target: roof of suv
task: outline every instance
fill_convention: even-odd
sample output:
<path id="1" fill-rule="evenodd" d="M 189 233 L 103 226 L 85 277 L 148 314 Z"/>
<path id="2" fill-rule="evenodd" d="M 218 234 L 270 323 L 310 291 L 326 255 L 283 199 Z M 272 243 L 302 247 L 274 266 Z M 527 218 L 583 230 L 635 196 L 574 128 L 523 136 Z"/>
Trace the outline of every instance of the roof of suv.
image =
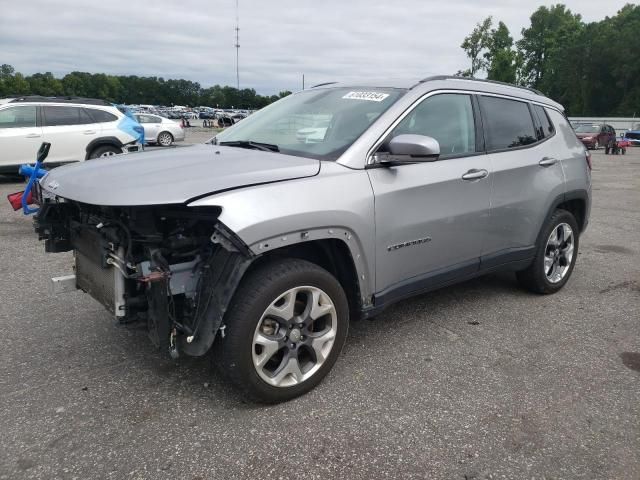
<path id="1" fill-rule="evenodd" d="M 563 106 L 545 96 L 542 92 L 532 88 L 514 85 L 497 81 L 467 77 L 439 75 L 416 80 L 412 79 L 406 80 L 388 79 L 380 81 L 374 81 L 367 79 L 360 82 L 327 82 L 316 85 L 311 88 L 352 87 L 361 87 L 365 86 L 385 88 L 397 88 L 411 90 L 422 88 L 425 92 L 433 89 L 434 83 L 439 85 L 434 88 L 470 89 L 488 93 L 501 94 L 538 102 L 550 105 L 564 112 Z"/>
<path id="2" fill-rule="evenodd" d="M 18 96 L 14 97 L 1 99 L 0 104 L 7 103 L 64 103 L 81 104 L 105 106 L 112 106 L 112 104 L 100 99 L 87 98 L 70 96 L 57 97 L 35 96 Z"/>

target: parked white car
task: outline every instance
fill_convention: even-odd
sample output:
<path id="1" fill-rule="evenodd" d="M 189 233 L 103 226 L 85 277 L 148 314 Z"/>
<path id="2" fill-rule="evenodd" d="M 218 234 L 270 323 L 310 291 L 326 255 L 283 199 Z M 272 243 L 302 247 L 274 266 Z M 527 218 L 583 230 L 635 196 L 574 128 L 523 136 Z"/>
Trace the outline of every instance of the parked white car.
<path id="1" fill-rule="evenodd" d="M 169 146 L 176 141 L 184 141 L 185 137 L 185 132 L 180 123 L 173 120 L 162 117 L 158 115 L 138 113 L 134 115 L 144 129 L 146 143 L 157 144 L 163 146 Z"/>
<path id="2" fill-rule="evenodd" d="M 34 163 L 37 152 L 42 142 L 51 142 L 51 148 L 45 164 L 50 166 L 140 150 L 143 130 L 136 120 L 122 113 L 114 106 L 101 100 L 66 97 L 62 98 L 30 96 L 25 97 L 0 99 L 0 173 L 17 173 L 19 166 L 26 163 Z"/>

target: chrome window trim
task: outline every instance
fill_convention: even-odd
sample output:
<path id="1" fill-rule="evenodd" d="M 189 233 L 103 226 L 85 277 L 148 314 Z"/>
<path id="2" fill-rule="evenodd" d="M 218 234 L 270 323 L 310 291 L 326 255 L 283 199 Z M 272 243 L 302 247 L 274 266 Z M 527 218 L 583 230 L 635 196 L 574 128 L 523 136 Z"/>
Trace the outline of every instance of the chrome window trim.
<path id="1" fill-rule="evenodd" d="M 418 98 L 400 115 L 391 124 L 378 139 L 374 142 L 373 146 L 368 149 L 366 156 L 365 167 L 374 164 L 374 153 L 393 129 L 420 104 L 427 99 L 432 96 L 440 94 L 460 94 L 497 97 L 509 100 L 519 101 L 528 104 L 534 104 L 542 106 L 544 108 L 550 108 L 564 115 L 564 113 L 557 108 L 539 101 L 525 99 L 520 97 L 504 94 L 499 94 L 481 91 L 482 90 L 452 89 L 436 89 L 428 92 Z M 489 153 L 485 146 L 485 152 L 476 152 L 473 154 Z M 539 141 L 530 145 L 524 147 L 534 146 L 542 142 Z"/>

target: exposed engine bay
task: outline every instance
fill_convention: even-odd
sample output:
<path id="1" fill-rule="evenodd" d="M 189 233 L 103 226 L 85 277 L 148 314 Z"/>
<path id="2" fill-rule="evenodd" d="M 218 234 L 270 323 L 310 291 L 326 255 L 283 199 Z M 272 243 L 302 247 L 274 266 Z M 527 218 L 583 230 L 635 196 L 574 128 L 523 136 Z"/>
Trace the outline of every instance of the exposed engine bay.
<path id="1" fill-rule="evenodd" d="M 200 356 L 208 351 L 221 327 L 224 314 L 238 283 L 252 260 L 252 253 L 242 241 L 217 220 L 221 210 L 217 207 L 191 208 L 181 205 L 125 207 L 109 207 L 90 205 L 58 198 L 39 199 L 40 210 L 34 221 L 35 228 L 48 253 L 74 251 L 75 287 L 88 293 L 107 308 L 123 324 L 146 322 L 150 338 L 161 351 L 175 358 L 181 354 Z"/>

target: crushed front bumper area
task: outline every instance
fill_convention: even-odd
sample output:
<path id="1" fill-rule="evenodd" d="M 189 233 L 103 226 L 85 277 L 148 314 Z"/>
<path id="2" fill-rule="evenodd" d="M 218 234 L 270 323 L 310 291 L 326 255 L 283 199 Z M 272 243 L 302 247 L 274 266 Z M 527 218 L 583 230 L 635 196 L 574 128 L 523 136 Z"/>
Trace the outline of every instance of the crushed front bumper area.
<path id="1" fill-rule="evenodd" d="M 48 252 L 74 251 L 75 286 L 88 293 L 124 324 L 144 322 L 152 340 L 163 352 L 174 358 L 180 354 L 202 356 L 209 350 L 221 326 L 228 305 L 244 273 L 253 260 L 253 255 L 246 245 L 222 223 L 217 220 L 220 210 L 216 208 L 191 208 L 179 205 L 144 207 L 102 207 L 55 199 L 40 200 L 41 208 L 34 221 L 35 229 Z M 58 289 L 66 292 L 72 279 L 58 280 Z"/>

